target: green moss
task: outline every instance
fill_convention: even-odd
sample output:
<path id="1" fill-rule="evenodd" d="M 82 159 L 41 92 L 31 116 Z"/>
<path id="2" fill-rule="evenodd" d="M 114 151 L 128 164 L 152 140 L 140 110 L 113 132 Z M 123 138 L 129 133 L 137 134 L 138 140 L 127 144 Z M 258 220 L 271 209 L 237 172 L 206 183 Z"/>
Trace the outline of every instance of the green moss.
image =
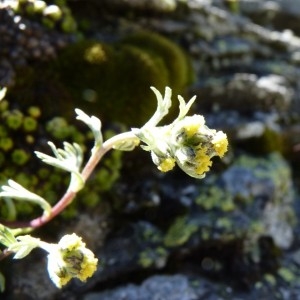
<path id="1" fill-rule="evenodd" d="M 32 145 L 35 141 L 35 140 L 34 136 L 30 135 L 31 134 L 26 134 L 25 137 L 26 144 L 27 143 Z"/>
<path id="2" fill-rule="evenodd" d="M 152 57 L 158 59 L 162 59 L 166 67 L 167 72 L 169 81 L 169 86 L 172 88 L 174 95 L 183 91 L 183 90 L 191 81 L 194 76 L 191 68 L 190 63 L 186 55 L 182 49 L 177 45 L 175 43 L 159 34 L 147 31 L 143 31 L 132 35 L 124 39 L 121 43 L 125 43 L 142 49 L 146 52 Z"/>
<path id="3" fill-rule="evenodd" d="M 70 178 L 69 174 L 38 161 L 32 151 L 37 150 L 50 154 L 49 146 L 45 148 L 45 141 L 51 140 L 60 148 L 62 141 L 66 140 L 83 144 L 85 151 L 90 151 L 90 148 L 93 144 L 93 136 L 89 133 L 89 129 L 83 124 L 79 123 L 80 129 L 69 123 L 65 118 L 53 118 L 45 124 L 38 122 L 37 118 L 43 119 L 41 115 L 41 111 L 35 107 L 27 108 L 24 113 L 19 111 L 18 115 L 22 114 L 22 124 L 17 128 L 13 128 L 9 127 L 6 121 L 8 116 L 15 115 L 15 111 L 10 110 L 9 106 L 0 115 L 1 122 L 0 153 L 1 177 L 1 184 L 7 184 L 7 179 L 11 178 L 30 190 L 46 199 L 52 206 L 57 202 L 68 186 Z M 100 168 L 94 172 L 86 187 L 75 200 L 66 210 L 63 217 L 74 217 L 82 208 L 95 207 L 101 200 L 103 192 L 109 190 L 117 179 L 119 175 L 119 171 L 121 167 L 121 151 L 113 151 L 104 157 Z M 29 219 L 37 216 L 41 213 L 38 207 L 27 202 L 17 201 L 13 200 L 17 213 L 17 218 L 21 218 Z M 0 217 L 5 218 L 8 212 L 6 207 Z M 30 132 L 30 136 L 24 133 L 25 126 Z M 35 142 L 28 145 L 28 137 Z M 109 134 L 114 135 L 111 131 Z"/>
<path id="4" fill-rule="evenodd" d="M 8 101 L 6 100 L 1 100 L 0 103 L 0 112 L 2 112 L 6 111 L 9 105 Z"/>
<path id="5" fill-rule="evenodd" d="M 159 266 L 161 264 L 160 261 L 165 261 L 168 254 L 168 252 L 162 247 L 158 247 L 153 249 L 151 248 L 147 248 L 139 254 L 138 263 L 140 265 L 144 268 L 148 268 L 157 265 Z"/>
<path id="6" fill-rule="evenodd" d="M 165 246 L 169 247 L 173 247 L 180 246 L 187 242 L 193 233 L 194 233 L 198 230 L 198 226 L 196 224 L 190 223 L 189 224 L 188 219 L 186 216 L 182 216 L 177 218 L 174 222 L 169 228 L 164 239 L 164 242 Z"/>
<path id="7" fill-rule="evenodd" d="M 152 227 L 148 227 L 150 228 L 146 228 L 143 232 L 143 237 L 144 241 L 150 242 L 153 243 L 161 243 L 162 239 L 162 237 L 160 233 L 155 230 L 154 231 Z"/>
<path id="8" fill-rule="evenodd" d="M 37 173 L 38 177 L 41 179 L 47 179 L 50 173 L 49 169 L 45 168 L 40 168 Z"/>
<path id="9" fill-rule="evenodd" d="M 71 94 L 76 106 L 89 113 L 100 116 L 101 120 L 110 120 L 117 121 L 133 125 L 140 125 L 148 119 L 155 109 L 155 98 L 149 86 L 154 86 L 163 92 L 164 88 L 168 83 L 167 71 L 162 58 L 153 58 L 147 53 L 137 47 L 126 45 L 115 47 L 97 42 L 93 41 L 84 41 L 67 47 L 61 54 L 58 59 L 58 71 L 61 77 L 60 80 Z M 93 98 L 87 97 L 87 90 L 93 91 Z M 85 101 L 91 99 L 93 101 Z M 139 114 L 135 114 L 138 110 Z"/>
<path id="10" fill-rule="evenodd" d="M 268 155 L 267 158 L 261 158 L 259 159 L 254 157 L 244 156 L 239 157 L 236 161 L 236 165 L 246 167 L 252 170 L 254 176 L 257 178 L 262 180 L 265 179 L 271 180 L 274 185 L 274 188 L 276 192 L 274 195 L 274 201 L 282 202 L 282 195 L 289 195 L 292 191 L 291 182 L 290 180 L 292 175 L 291 170 L 288 164 L 284 159 L 280 153 L 275 152 Z"/>
<path id="11" fill-rule="evenodd" d="M 247 245 L 243 251 L 254 257 L 254 253 L 256 252 L 257 261 L 261 260 L 261 249 L 254 250 L 259 238 L 263 236 L 269 236 L 273 238 L 277 246 L 280 247 L 285 243 L 289 243 L 289 238 L 282 237 L 281 241 L 275 230 L 273 231 L 269 228 L 286 228 L 291 231 L 294 226 L 296 219 L 293 203 L 294 196 L 293 192 L 291 168 L 282 156 L 278 153 L 274 153 L 263 157 L 244 155 L 236 157 L 234 163 L 220 176 L 211 175 L 204 179 L 204 184 L 199 185 L 198 194 L 194 200 L 198 207 L 193 207 L 196 211 L 191 211 L 189 224 L 193 222 L 197 224 L 199 228 L 199 236 L 204 240 L 217 239 L 223 242 L 227 240 L 239 239 L 243 239 Z M 201 218 L 195 219 L 196 213 L 201 214 Z M 238 178 L 237 184 L 234 178 Z"/>
<path id="12" fill-rule="evenodd" d="M 8 133 L 6 128 L 4 124 L 0 124 L 0 137 L 6 137 Z"/>
<path id="13" fill-rule="evenodd" d="M 61 214 L 61 216 L 65 219 L 70 219 L 76 217 L 76 216 L 78 213 L 78 208 L 76 204 L 74 203 L 72 203 L 72 204 L 68 206 L 68 208 L 64 210 Z"/>
<path id="14" fill-rule="evenodd" d="M 16 110 L 12 110 L 14 111 L 8 111 L 3 114 L 7 125 L 10 128 L 15 130 L 19 128 L 22 124 L 23 120 L 23 115 L 20 111 Z"/>
<path id="15" fill-rule="evenodd" d="M 139 254 L 138 264 L 139 263 L 143 268 L 147 268 L 150 267 L 153 263 L 153 257 L 151 255 L 151 251 L 147 250 L 144 251 Z"/>
<path id="16" fill-rule="evenodd" d="M 195 203 L 197 204 L 206 210 L 217 209 L 215 208 L 220 209 L 225 212 L 229 212 L 234 210 L 235 208 L 235 204 L 232 196 L 227 192 L 216 186 L 212 186 L 207 188 L 207 190 L 201 192 L 201 194 L 195 199 Z"/>
<path id="17" fill-rule="evenodd" d="M 11 138 L 7 137 L 1 137 L 0 140 L 0 149 L 1 149 L 7 152 L 8 151 L 12 149 L 14 145 L 13 140 Z"/>
<path id="18" fill-rule="evenodd" d="M 41 116 L 41 112 L 40 108 L 35 106 L 30 106 L 32 107 L 29 107 L 27 111 L 30 116 L 34 118 L 39 118 Z"/>
<path id="19" fill-rule="evenodd" d="M 282 267 L 277 271 L 279 276 L 287 282 L 291 283 L 291 282 L 295 281 L 297 275 L 294 274 L 290 269 L 283 267 Z"/>
<path id="20" fill-rule="evenodd" d="M 269 284 L 272 286 L 275 286 L 276 284 L 276 279 L 274 275 L 269 273 L 268 273 L 264 275 L 264 280 Z"/>
<path id="21" fill-rule="evenodd" d="M 20 166 L 24 165 L 29 159 L 30 155 L 25 151 L 22 149 L 14 149 L 11 155 L 12 162 L 17 165 Z"/>
<path id="22" fill-rule="evenodd" d="M 283 131 L 275 129 L 270 127 L 266 127 L 262 135 L 258 137 L 256 137 L 249 139 L 244 142 L 241 143 L 242 147 L 253 153 L 260 155 L 264 155 L 269 154 L 273 152 L 278 152 L 287 155 L 289 151 L 289 144 Z"/>
<path id="23" fill-rule="evenodd" d="M 37 122 L 34 118 L 27 116 L 29 117 L 24 117 L 23 123 L 23 127 L 26 132 L 30 132 L 36 130 L 37 126 Z"/>
<path id="24" fill-rule="evenodd" d="M 16 201 L 15 204 L 16 204 L 16 208 L 18 212 L 22 212 L 21 215 L 26 216 L 36 216 L 36 211 L 35 211 L 37 207 L 31 203 L 29 203 L 26 201 Z"/>
<path id="25" fill-rule="evenodd" d="M 216 222 L 217 229 L 218 228 L 224 229 L 228 232 L 231 232 L 233 229 L 233 225 L 234 227 L 232 220 L 230 218 L 226 217 L 221 217 L 223 218 L 219 218 Z"/>
<path id="26" fill-rule="evenodd" d="M 286 152 L 286 145 L 285 140 L 283 136 L 283 133 L 278 131 L 273 130 L 270 128 L 266 128 L 263 134 L 262 139 L 263 140 L 260 144 L 260 145 L 265 153 L 270 153 L 276 151 L 282 153 Z"/>
<path id="27" fill-rule="evenodd" d="M 254 234 L 262 235 L 263 234 L 265 230 L 264 226 L 261 222 L 257 221 L 253 221 L 250 226 L 249 231 Z"/>
<path id="28" fill-rule="evenodd" d="M 212 230 L 209 228 L 201 227 L 200 232 L 200 233 L 202 240 L 206 241 L 207 240 L 211 239 Z"/>
<path id="29" fill-rule="evenodd" d="M 101 193 L 98 193 L 94 191 L 90 191 L 84 195 L 82 199 L 82 203 L 88 207 L 96 207 L 96 205 L 98 205 L 101 200 Z"/>
<path id="30" fill-rule="evenodd" d="M 186 86 L 190 83 L 194 73 L 190 63 L 182 49 L 170 40 L 160 35 L 149 32 L 144 32 L 130 36 L 117 44 L 106 44 L 91 40 L 81 40 L 64 48 L 59 54 L 55 61 L 47 62 L 40 62 L 39 65 L 16 68 L 16 84 L 7 92 L 7 97 L 19 103 L 24 110 L 31 106 L 38 107 L 43 113 L 43 118 L 48 120 L 56 116 L 62 116 L 69 120 L 74 117 L 74 107 L 82 108 L 86 113 L 99 116 L 104 124 L 109 121 L 120 122 L 132 126 L 141 126 L 151 117 L 156 107 L 156 101 L 155 96 L 149 87 L 153 86 L 163 93 L 166 86 L 170 86 L 173 90 L 174 98 L 183 93 Z M 37 118 L 35 114 L 29 113 L 32 117 Z M 172 109 L 176 109 L 177 105 L 173 105 Z"/>
<path id="31" fill-rule="evenodd" d="M 46 130 L 55 138 L 61 140 L 66 140 L 70 135 L 70 130 L 66 120 L 62 117 L 54 117 L 54 118 L 46 123 Z"/>
<path id="32" fill-rule="evenodd" d="M 14 180 L 24 187 L 29 189 L 37 183 L 37 179 L 34 175 L 22 173 L 18 173 L 14 179 Z"/>

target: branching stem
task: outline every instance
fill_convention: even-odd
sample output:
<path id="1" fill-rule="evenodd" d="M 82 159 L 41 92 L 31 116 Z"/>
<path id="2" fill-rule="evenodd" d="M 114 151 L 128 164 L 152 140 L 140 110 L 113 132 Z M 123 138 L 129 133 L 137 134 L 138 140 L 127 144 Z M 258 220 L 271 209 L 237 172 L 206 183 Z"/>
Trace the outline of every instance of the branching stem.
<path id="1" fill-rule="evenodd" d="M 82 171 L 81 174 L 85 182 L 87 180 L 93 171 L 104 155 L 116 145 L 125 142 L 135 142 L 139 139 L 130 131 L 128 132 L 122 133 L 112 137 L 103 143 L 102 146 L 97 149 L 93 149 L 92 154 Z M 12 228 L 22 228 L 26 227 L 33 228 L 37 228 L 42 226 L 47 223 L 62 212 L 73 200 L 77 193 L 69 189 L 68 189 L 59 201 L 53 206 L 49 215 L 43 215 L 39 217 L 29 221 L 20 222 L 16 221 L 11 222 L 7 221 L 2 222 L 3 224 Z"/>

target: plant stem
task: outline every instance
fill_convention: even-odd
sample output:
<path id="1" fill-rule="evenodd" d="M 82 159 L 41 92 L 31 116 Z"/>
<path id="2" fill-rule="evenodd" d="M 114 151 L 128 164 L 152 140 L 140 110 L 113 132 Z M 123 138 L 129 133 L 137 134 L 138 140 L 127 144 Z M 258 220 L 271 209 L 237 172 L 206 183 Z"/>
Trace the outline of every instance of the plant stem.
<path id="1" fill-rule="evenodd" d="M 92 154 L 82 171 L 81 174 L 85 182 L 87 180 L 103 156 L 116 145 L 126 141 L 126 142 L 130 141 L 134 142 L 140 140 L 131 132 L 125 132 L 112 137 L 103 143 L 102 146 L 95 150 L 97 151 L 92 151 Z M 63 211 L 74 199 L 77 193 L 69 189 L 68 189 L 62 197 L 51 210 L 50 214 L 41 216 L 30 221 L 18 222 L 19 221 L 8 222 L 10 221 L 2 222 L 3 224 L 12 228 L 22 228 L 26 227 L 35 228 L 41 227 Z"/>
<path id="2" fill-rule="evenodd" d="M 116 145 L 123 142 L 132 140 L 133 142 L 139 139 L 130 131 L 131 132 L 127 132 L 116 135 L 104 142 L 100 149 L 92 155 L 81 173 L 82 177 L 86 181 L 96 166 L 104 155 Z"/>

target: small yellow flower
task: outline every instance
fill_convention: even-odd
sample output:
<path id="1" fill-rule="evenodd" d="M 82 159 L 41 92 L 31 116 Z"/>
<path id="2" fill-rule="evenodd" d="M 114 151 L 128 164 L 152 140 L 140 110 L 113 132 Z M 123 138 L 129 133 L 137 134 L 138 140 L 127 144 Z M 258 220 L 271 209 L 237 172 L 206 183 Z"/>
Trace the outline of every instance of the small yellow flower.
<path id="1" fill-rule="evenodd" d="M 71 279 L 76 277 L 82 281 L 86 281 L 86 279 L 92 276 L 96 270 L 98 259 L 94 257 L 92 251 L 86 248 L 80 237 L 79 237 L 74 233 L 70 235 L 66 235 L 61 239 L 57 245 L 53 244 L 49 249 L 48 262 L 48 268 L 49 276 L 56 286 L 60 288 L 64 285 L 68 283 Z"/>
<path id="2" fill-rule="evenodd" d="M 227 152 L 228 144 L 227 135 L 221 131 L 218 131 L 213 138 L 212 141 L 211 141 L 214 147 L 214 149 L 218 156 L 223 157 L 226 152 Z"/>
<path id="3" fill-rule="evenodd" d="M 197 151 L 195 159 L 196 167 L 195 171 L 197 175 L 202 175 L 209 171 L 211 166 L 212 166 L 212 162 L 207 154 L 207 148 L 203 147 L 205 148 L 201 148 Z"/>
<path id="4" fill-rule="evenodd" d="M 205 178 L 205 173 L 209 171 L 212 164 L 210 157 L 207 152 L 207 147 L 198 146 L 198 147 L 187 146 L 179 147 L 175 153 L 176 161 L 179 167 L 186 173 L 190 176 L 196 178 Z"/>
<path id="5" fill-rule="evenodd" d="M 171 158 L 165 158 L 160 164 L 158 167 L 159 170 L 163 172 L 167 172 L 173 169 L 175 165 L 175 159 Z"/>
<path id="6" fill-rule="evenodd" d="M 192 137 L 193 136 L 201 130 L 201 129 L 205 124 L 205 120 L 203 116 L 199 115 L 194 115 L 192 116 L 184 117 L 183 128 L 188 138 Z"/>

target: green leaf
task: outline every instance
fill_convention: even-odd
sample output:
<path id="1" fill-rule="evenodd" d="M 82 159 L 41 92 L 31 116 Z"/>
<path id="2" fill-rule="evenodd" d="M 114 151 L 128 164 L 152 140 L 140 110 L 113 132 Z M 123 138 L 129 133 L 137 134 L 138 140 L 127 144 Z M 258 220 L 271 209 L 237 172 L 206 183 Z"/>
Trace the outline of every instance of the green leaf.
<path id="1" fill-rule="evenodd" d="M 26 189 L 16 182 L 10 179 L 9 181 L 8 179 L 8 185 L 4 185 L 1 187 L 3 191 L 0 191 L 0 197 L 4 197 L 11 198 L 18 200 L 26 200 L 30 202 L 37 203 L 35 204 L 39 205 L 44 211 L 45 216 L 51 212 L 51 207 L 49 203 L 44 199 L 36 194 L 33 193 Z"/>
<path id="2" fill-rule="evenodd" d="M 8 250 L 13 252 L 15 253 L 14 258 L 15 259 L 21 259 L 28 255 L 33 249 L 39 247 L 40 241 L 41 240 L 32 237 L 28 235 L 24 235 L 26 236 L 21 236 L 17 237 L 17 242 L 16 242 L 8 247 Z"/>
<path id="3" fill-rule="evenodd" d="M 194 96 L 186 103 L 183 97 L 182 96 L 178 96 L 179 104 L 179 116 L 177 118 L 174 122 L 180 120 L 186 116 L 192 105 L 195 101 L 196 100 L 196 96 Z"/>
<path id="4" fill-rule="evenodd" d="M 100 119 L 94 116 L 92 116 L 90 117 L 81 110 L 79 109 L 75 109 L 75 111 L 77 115 L 76 119 L 80 120 L 86 124 L 91 130 L 93 133 L 95 141 L 95 147 L 101 147 L 103 142 L 103 137 L 101 131 L 101 127 L 102 125 Z"/>
<path id="5" fill-rule="evenodd" d="M 11 230 L 7 227 L 1 224 L 0 225 L 0 243 L 7 247 L 8 247 L 13 244 L 17 242 L 17 241 Z"/>
<path id="6" fill-rule="evenodd" d="M 83 152 L 80 146 L 75 143 L 71 144 L 64 141 L 64 149 L 57 148 L 52 142 L 48 142 L 48 144 L 52 150 L 55 157 L 48 155 L 38 151 L 35 151 L 35 153 L 43 162 L 56 167 L 60 168 L 69 172 L 78 172 L 83 160 Z"/>
<path id="7" fill-rule="evenodd" d="M 165 88 L 165 92 L 164 99 L 161 93 L 155 88 L 151 86 L 152 91 L 155 93 L 157 100 L 157 108 L 155 112 L 148 122 L 142 127 L 155 127 L 163 118 L 163 117 L 167 115 L 171 106 L 172 102 L 171 100 L 172 90 L 168 87 Z"/>

